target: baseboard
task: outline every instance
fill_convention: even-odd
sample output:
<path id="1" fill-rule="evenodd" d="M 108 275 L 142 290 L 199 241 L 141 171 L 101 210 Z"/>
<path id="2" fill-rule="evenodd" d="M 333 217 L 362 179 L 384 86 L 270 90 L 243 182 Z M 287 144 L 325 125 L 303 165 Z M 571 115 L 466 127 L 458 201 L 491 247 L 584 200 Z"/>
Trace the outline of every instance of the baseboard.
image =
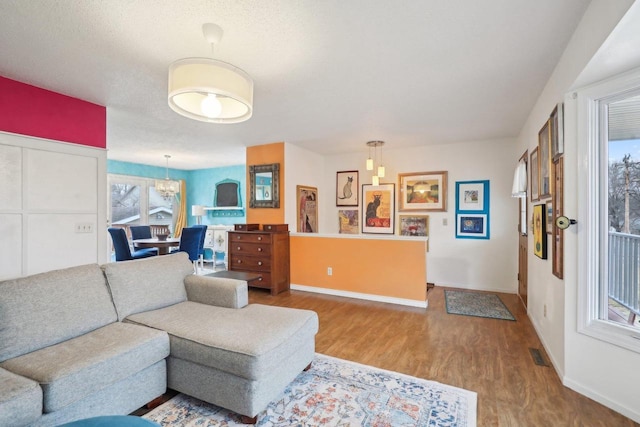
<path id="1" fill-rule="evenodd" d="M 621 414 L 637 423 L 640 423 L 640 412 L 638 412 L 637 408 L 632 409 L 621 405 L 616 402 L 609 399 L 596 392 L 590 388 L 583 386 L 582 384 L 565 377 L 563 380 L 563 385 L 613 410 Z"/>
<path id="2" fill-rule="evenodd" d="M 444 288 L 454 288 L 467 290 L 472 291 L 490 292 L 510 294 L 517 294 L 517 290 L 511 290 L 511 291 L 500 288 L 484 287 L 472 287 L 468 285 L 464 284 L 453 284 L 448 282 L 447 284 L 436 283 L 436 287 L 437 286 Z"/>
<path id="3" fill-rule="evenodd" d="M 428 301 L 422 301 L 399 298 L 369 294 L 325 288 L 314 287 L 302 285 L 292 284 L 289 287 L 294 290 L 345 297 L 371 301 L 387 303 L 423 308 L 428 308 Z"/>

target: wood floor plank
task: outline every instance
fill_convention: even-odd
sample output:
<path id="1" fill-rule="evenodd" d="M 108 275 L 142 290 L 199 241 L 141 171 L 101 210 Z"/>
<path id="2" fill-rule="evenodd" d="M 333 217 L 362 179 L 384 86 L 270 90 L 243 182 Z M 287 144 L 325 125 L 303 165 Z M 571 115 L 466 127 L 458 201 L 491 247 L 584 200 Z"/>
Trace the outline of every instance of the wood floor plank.
<path id="1" fill-rule="evenodd" d="M 515 318 L 516 322 L 450 314 L 446 313 L 443 288 L 435 287 L 429 294 L 429 308 L 423 309 L 296 291 L 273 296 L 264 290 L 250 289 L 249 302 L 307 309 L 317 311 L 320 321 L 320 330 L 316 338 L 316 352 L 467 389 L 478 393 L 478 426 L 524 427 L 529 426 L 639 426 L 629 419 L 563 386 L 553 367 L 536 366 L 528 348 L 539 348 L 546 355 L 532 325 L 516 295 L 498 294 Z"/>

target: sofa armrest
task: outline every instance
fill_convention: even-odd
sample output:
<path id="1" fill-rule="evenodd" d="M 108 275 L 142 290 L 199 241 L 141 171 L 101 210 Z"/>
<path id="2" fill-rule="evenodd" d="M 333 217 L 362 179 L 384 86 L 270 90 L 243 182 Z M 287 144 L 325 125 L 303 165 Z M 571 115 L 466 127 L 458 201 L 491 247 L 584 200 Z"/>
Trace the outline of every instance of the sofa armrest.
<path id="1" fill-rule="evenodd" d="M 184 281 L 188 300 L 205 304 L 231 308 L 241 308 L 248 305 L 248 289 L 247 282 L 241 280 L 192 275 L 188 275 Z"/>

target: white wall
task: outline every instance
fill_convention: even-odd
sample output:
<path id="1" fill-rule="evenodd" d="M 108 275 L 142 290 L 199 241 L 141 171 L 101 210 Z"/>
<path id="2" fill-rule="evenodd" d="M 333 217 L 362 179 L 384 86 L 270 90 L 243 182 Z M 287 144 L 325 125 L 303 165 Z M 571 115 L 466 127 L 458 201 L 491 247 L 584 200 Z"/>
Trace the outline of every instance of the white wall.
<path id="1" fill-rule="evenodd" d="M 438 285 L 512 293 L 517 292 L 517 223 L 518 207 L 517 200 L 510 197 L 514 169 L 517 163 L 515 140 L 484 141 L 395 149 L 389 140 L 383 149 L 383 159 L 386 170 L 386 176 L 381 183 L 395 183 L 397 196 L 398 173 L 440 171 L 448 171 L 447 212 L 423 212 L 429 215 L 429 251 L 427 255 L 427 280 Z M 490 180 L 490 210 L 491 240 L 455 239 L 455 181 Z M 337 211 L 341 208 L 335 207 L 336 172 L 346 170 L 359 170 L 360 185 L 371 183 L 371 172 L 365 170 L 364 166 L 368 151 L 363 141 L 363 151 L 356 153 L 342 153 L 325 157 L 325 172 L 322 185 L 320 219 L 322 233 L 338 233 Z M 447 221 L 449 225 L 443 225 L 443 220 Z"/>
<path id="2" fill-rule="evenodd" d="M 537 145 L 537 134 L 554 107 L 559 102 L 565 101 L 565 168 L 564 213 L 571 218 L 578 218 L 578 227 L 572 227 L 565 232 L 565 277 L 562 281 L 552 275 L 551 260 L 539 260 L 530 252 L 528 263 L 529 273 L 528 279 L 529 299 L 528 313 L 556 369 L 566 385 L 609 407 L 640 422 L 640 399 L 633 389 L 640 381 L 640 355 L 591 338 L 577 332 L 577 324 L 578 254 L 578 238 L 580 220 L 577 208 L 581 195 L 576 193 L 577 153 L 578 144 L 575 106 L 569 93 L 580 75 L 605 76 L 608 65 L 601 62 L 598 72 L 584 73 L 585 67 L 594 67 L 594 56 L 634 1 L 630 0 L 612 2 L 605 0 L 594 0 L 589 7 L 530 115 L 518 138 L 519 153 L 534 149 Z M 620 71 L 614 67 L 609 67 L 608 75 Z M 590 84 L 582 77 L 579 84 Z M 635 23 L 635 28 L 640 28 L 640 21 Z M 543 316 L 547 305 L 547 317 Z M 636 49 L 632 55 L 639 55 Z"/>
<path id="3" fill-rule="evenodd" d="M 103 263 L 107 261 L 106 248 L 106 156 L 105 150 L 0 132 L 0 232 L 3 237 L 3 243 L 0 247 L 0 279 L 4 279 L 34 274 L 50 270 L 91 263 Z M 78 226 L 88 228 L 87 232 L 78 232 Z"/>

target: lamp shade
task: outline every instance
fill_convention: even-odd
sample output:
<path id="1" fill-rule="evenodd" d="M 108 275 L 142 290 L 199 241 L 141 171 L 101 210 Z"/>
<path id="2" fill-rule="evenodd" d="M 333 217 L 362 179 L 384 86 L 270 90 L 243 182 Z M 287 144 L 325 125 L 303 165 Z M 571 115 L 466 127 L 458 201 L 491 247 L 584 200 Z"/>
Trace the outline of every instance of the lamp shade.
<path id="1" fill-rule="evenodd" d="M 192 216 L 203 216 L 205 215 L 205 211 L 204 206 L 200 205 L 192 205 Z"/>
<path id="2" fill-rule="evenodd" d="M 172 63 L 169 68 L 168 93 L 168 102 L 171 109 L 186 117 L 196 120 L 214 123 L 239 123 L 247 120 L 252 116 L 253 106 L 253 81 L 247 73 L 231 64 L 208 58 L 185 58 Z"/>

